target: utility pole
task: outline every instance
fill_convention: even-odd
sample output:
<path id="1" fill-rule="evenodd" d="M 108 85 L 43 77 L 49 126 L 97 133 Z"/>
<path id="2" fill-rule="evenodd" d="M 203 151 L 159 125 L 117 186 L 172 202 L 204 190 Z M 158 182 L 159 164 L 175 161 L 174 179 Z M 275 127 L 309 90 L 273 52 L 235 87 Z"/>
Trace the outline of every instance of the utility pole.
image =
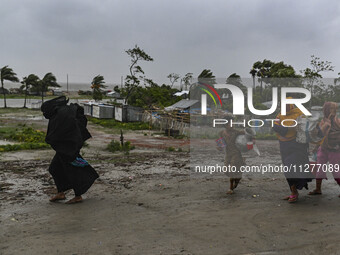
<path id="1" fill-rule="evenodd" d="M 68 73 L 67 75 L 67 94 L 69 92 L 69 88 L 68 79 Z"/>

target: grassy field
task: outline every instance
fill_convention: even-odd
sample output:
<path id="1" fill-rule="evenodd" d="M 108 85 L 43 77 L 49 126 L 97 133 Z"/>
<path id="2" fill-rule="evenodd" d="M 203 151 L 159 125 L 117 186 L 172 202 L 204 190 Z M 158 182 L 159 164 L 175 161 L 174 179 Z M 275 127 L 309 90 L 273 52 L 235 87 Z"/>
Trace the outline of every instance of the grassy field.
<path id="1" fill-rule="evenodd" d="M 117 129 L 130 130 L 148 130 L 149 128 L 149 123 L 139 122 L 132 122 L 124 123 L 117 121 L 114 119 L 99 119 L 91 117 L 88 117 L 88 120 L 92 123 L 97 124 L 104 127 L 109 128 Z"/>
<path id="2" fill-rule="evenodd" d="M 0 108 L 0 115 L 10 114 L 14 114 L 15 115 L 19 114 L 23 116 L 28 115 L 41 115 L 41 113 L 40 109 L 36 109 L 20 108 L 12 108 L 8 107 L 10 108 Z"/>
<path id="3" fill-rule="evenodd" d="M 17 143 L 13 144 L 0 145 L 0 152 L 4 152 L 22 150 L 40 149 L 47 148 L 51 148 L 46 142 L 45 144 L 45 139 L 46 133 L 40 130 L 37 130 L 30 126 L 23 125 L 19 125 L 15 127 L 11 126 L 0 127 L 0 139 L 7 140 Z"/>

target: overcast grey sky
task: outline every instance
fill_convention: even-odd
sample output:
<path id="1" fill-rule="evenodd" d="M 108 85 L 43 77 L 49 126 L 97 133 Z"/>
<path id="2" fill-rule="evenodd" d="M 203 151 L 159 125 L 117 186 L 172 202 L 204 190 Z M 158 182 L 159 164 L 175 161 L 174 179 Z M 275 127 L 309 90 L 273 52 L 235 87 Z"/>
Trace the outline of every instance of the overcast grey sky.
<path id="1" fill-rule="evenodd" d="M 312 54 L 332 62 L 336 72 L 325 74 L 326 77 L 335 77 L 340 70 L 340 0 L 334 0 L 214 0 L 210 1 L 192 0 L 146 0 L 140 1 L 122 0 L 1 0 L 0 17 L 0 39 L 1 45 L 0 66 L 8 65 L 13 68 L 20 78 L 34 72 L 40 76 L 52 71 L 60 82 L 65 82 L 67 72 L 70 82 L 90 82 L 95 75 L 100 74 L 104 76 L 107 83 L 120 83 L 121 76 L 128 73 L 129 58 L 124 51 L 137 44 L 155 59 L 152 63 L 141 63 L 147 76 L 159 83 L 166 82 L 168 74 L 173 72 L 182 75 L 188 72 L 193 72 L 195 77 L 205 68 L 211 69 L 217 77 L 226 77 L 235 72 L 244 77 L 250 77 L 249 71 L 253 63 L 258 60 L 269 59 L 275 61 L 283 61 L 291 65 L 298 71 L 308 66 Z"/>

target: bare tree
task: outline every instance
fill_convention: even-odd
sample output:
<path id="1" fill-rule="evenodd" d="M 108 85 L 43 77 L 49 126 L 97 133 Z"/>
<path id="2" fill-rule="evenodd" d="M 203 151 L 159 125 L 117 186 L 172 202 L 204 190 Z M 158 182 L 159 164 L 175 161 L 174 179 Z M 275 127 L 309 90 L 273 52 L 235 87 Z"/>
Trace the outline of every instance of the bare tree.
<path id="1" fill-rule="evenodd" d="M 168 75 L 167 78 L 169 78 L 171 85 L 172 88 L 174 84 L 174 83 L 178 81 L 180 77 L 180 75 L 175 73 L 172 73 Z"/>
<path id="2" fill-rule="evenodd" d="M 129 72 L 130 74 L 126 76 L 125 81 L 125 103 L 128 103 L 129 97 L 130 97 L 132 92 L 135 88 L 139 86 L 141 80 L 145 79 L 143 69 L 138 64 L 139 61 L 153 61 L 153 58 L 150 56 L 143 50 L 136 45 L 133 49 L 130 49 L 125 51 L 131 59 L 131 62 L 129 68 Z"/>

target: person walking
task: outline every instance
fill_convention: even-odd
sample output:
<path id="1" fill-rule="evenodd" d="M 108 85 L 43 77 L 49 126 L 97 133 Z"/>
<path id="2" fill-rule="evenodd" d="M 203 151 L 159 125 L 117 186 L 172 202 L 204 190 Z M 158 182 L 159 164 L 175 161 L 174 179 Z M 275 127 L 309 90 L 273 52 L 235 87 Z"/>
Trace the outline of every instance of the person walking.
<path id="1" fill-rule="evenodd" d="M 316 177 L 316 188 L 308 195 L 321 195 L 322 193 L 321 186 L 322 188 L 322 180 L 327 179 L 326 174 L 328 170 L 332 172 L 335 181 L 340 185 L 340 123 L 340 119 L 336 116 L 338 104 L 334 102 L 325 102 L 323 106 L 323 112 L 324 116 L 322 120 L 319 125 L 320 130 L 324 137 L 320 145 L 317 150 L 317 163 L 315 171 Z M 329 163 L 329 165 L 326 164 Z"/>
<path id="2" fill-rule="evenodd" d="M 45 140 L 56 152 L 49 167 L 49 171 L 54 180 L 58 193 L 49 200 L 53 202 L 66 199 L 65 193 L 67 190 L 74 189 L 75 197 L 68 201 L 67 204 L 74 204 L 82 201 L 82 196 L 92 185 L 99 176 L 92 166 L 80 156 L 80 151 L 85 141 L 91 137 L 87 129 L 87 120 L 84 114 L 84 109 L 77 104 L 73 104 L 67 105 L 68 101 L 65 96 L 61 96 L 54 99 L 44 102 L 41 107 L 44 117 L 49 120 L 47 132 Z"/>
<path id="3" fill-rule="evenodd" d="M 273 130 L 275 131 L 279 140 L 281 158 L 284 166 L 292 170 L 284 173 L 290 189 L 291 194 L 283 199 L 287 200 L 291 203 L 298 201 L 298 190 L 302 190 L 304 188 L 308 189 L 308 182 L 312 182 L 312 177 L 311 173 L 303 173 L 303 166 L 309 165 L 308 150 L 308 143 L 298 143 L 296 140 L 296 136 L 297 132 L 294 126 L 294 122 L 297 118 L 303 114 L 300 110 L 293 105 L 286 105 L 286 115 L 279 114 L 276 118 L 278 120 L 274 122 Z M 285 126 L 282 125 L 282 121 L 284 121 Z M 295 168 L 298 171 L 294 171 Z"/>

